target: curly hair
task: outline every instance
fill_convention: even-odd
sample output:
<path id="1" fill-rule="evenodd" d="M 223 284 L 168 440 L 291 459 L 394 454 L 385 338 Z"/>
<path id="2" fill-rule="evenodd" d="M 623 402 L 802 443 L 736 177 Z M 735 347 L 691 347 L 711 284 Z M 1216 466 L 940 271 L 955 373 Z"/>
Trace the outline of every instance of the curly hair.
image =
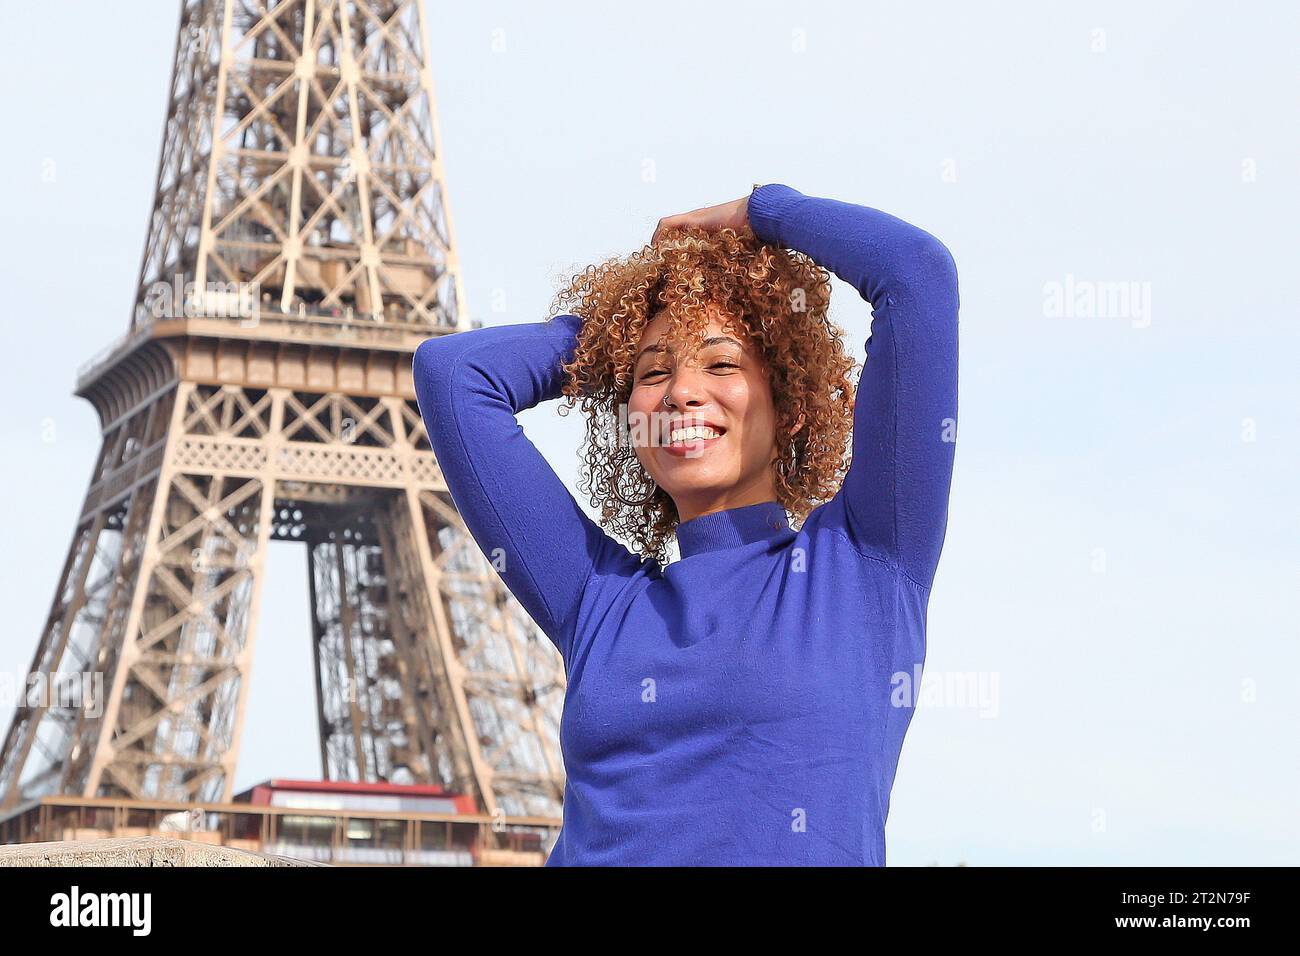
<path id="1" fill-rule="evenodd" d="M 773 467 L 777 496 L 798 527 L 814 507 L 833 496 L 842 482 L 853 415 L 854 387 L 849 375 L 857 364 L 845 353 L 841 329 L 829 320 L 830 274 L 801 252 L 760 242 L 751 231 L 678 226 L 629 256 L 611 258 L 572 277 L 553 302 L 551 314 L 571 314 L 583 318 L 572 362 L 564 363 L 563 415 L 579 401 L 587 418 L 580 487 L 600 511 L 602 527 L 631 541 L 643 556 L 666 564 L 666 544 L 680 520 L 673 498 L 643 468 L 629 439 L 624 410 L 632 390 L 635 355 L 646 326 L 662 308 L 668 311 L 668 341 L 700 344 L 705 336 L 711 308 L 721 311 L 725 324 L 750 343 L 766 365 L 777 419 L 778 455 Z M 789 435 L 802 414 L 803 427 Z"/>

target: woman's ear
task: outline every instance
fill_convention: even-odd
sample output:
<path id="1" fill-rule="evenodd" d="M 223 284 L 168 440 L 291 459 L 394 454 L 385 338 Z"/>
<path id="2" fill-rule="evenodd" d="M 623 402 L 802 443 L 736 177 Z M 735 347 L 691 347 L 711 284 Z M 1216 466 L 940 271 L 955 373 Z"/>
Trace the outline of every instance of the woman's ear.
<path id="1" fill-rule="evenodd" d="M 803 412 L 800 412 L 798 420 L 790 430 L 790 435 L 792 436 L 798 433 L 803 426 L 805 421 L 805 416 Z"/>

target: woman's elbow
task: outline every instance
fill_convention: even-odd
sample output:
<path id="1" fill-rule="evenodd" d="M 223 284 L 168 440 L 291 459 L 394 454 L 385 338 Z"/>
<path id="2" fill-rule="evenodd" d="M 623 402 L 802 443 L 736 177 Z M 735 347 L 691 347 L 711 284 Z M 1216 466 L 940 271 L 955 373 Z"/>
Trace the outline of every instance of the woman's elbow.
<path id="1" fill-rule="evenodd" d="M 427 406 L 439 400 L 438 396 L 445 395 L 450 382 L 450 376 L 455 364 L 455 350 L 450 336 L 440 336 L 427 339 L 416 348 L 412 360 L 412 379 L 418 403 L 423 411 Z"/>
<path id="2" fill-rule="evenodd" d="M 957 273 L 955 260 L 950 250 L 940 239 L 928 232 L 921 231 L 918 241 L 917 257 L 922 263 L 928 275 L 943 278 L 950 278 L 955 284 Z"/>
<path id="3" fill-rule="evenodd" d="M 448 335 L 433 337 L 425 340 L 416 348 L 412 361 L 412 372 L 418 387 L 420 381 L 429 382 L 437 381 L 447 375 L 454 366 L 459 344 L 454 341 L 455 336 Z"/>
<path id="4" fill-rule="evenodd" d="M 943 290 L 951 294 L 955 302 L 957 296 L 958 276 L 955 260 L 951 252 L 943 242 L 929 233 L 924 233 L 924 238 L 921 242 L 916 254 L 916 260 L 919 264 L 916 273 L 929 291 Z"/>

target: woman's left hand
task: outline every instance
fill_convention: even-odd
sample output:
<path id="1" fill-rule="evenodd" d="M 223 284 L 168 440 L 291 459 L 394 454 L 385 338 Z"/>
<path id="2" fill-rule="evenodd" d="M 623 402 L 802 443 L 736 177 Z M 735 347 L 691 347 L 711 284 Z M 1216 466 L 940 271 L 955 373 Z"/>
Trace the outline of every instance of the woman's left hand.
<path id="1" fill-rule="evenodd" d="M 748 195 L 737 200 L 662 218 L 659 222 L 652 236 L 651 242 L 656 242 L 665 231 L 678 226 L 698 226 L 712 230 L 730 227 L 740 234 L 751 230 L 747 213 L 749 199 Z"/>

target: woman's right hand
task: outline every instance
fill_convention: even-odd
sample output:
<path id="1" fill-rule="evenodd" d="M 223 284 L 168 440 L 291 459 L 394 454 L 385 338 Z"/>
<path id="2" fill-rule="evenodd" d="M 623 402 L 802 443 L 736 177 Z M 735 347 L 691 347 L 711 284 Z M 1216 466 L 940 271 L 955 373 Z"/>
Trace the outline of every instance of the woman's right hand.
<path id="1" fill-rule="evenodd" d="M 749 195 L 729 202 L 661 218 L 652 236 L 651 243 L 655 242 L 666 232 L 674 227 L 685 226 L 697 226 L 710 230 L 732 227 L 739 235 L 747 232 L 752 233 L 748 217 L 748 209 Z"/>

